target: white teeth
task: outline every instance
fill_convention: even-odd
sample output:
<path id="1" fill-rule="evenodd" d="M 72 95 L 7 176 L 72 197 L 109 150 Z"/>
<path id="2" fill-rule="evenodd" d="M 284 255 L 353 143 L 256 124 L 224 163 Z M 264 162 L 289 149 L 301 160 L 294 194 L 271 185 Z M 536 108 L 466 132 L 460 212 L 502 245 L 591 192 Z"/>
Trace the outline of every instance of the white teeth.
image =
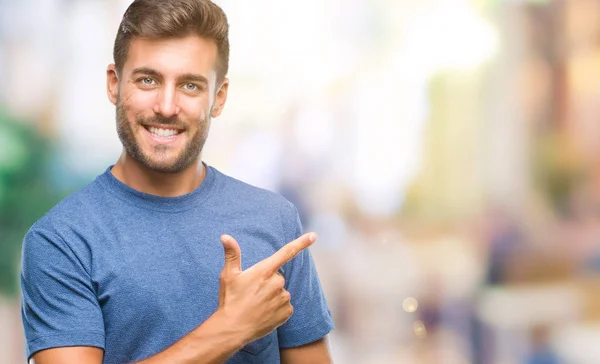
<path id="1" fill-rule="evenodd" d="M 151 133 L 157 136 L 165 138 L 166 137 L 171 137 L 177 134 L 177 131 L 173 129 L 164 129 L 152 127 L 150 127 L 149 130 Z"/>

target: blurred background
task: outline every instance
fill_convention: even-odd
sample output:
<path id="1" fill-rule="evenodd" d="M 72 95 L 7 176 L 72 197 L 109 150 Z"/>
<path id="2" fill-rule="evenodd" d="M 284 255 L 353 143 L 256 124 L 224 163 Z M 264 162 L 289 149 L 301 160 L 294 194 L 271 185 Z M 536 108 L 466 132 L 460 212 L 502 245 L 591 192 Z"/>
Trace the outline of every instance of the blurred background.
<path id="1" fill-rule="evenodd" d="M 219 0 L 231 23 L 230 97 L 223 115 L 215 120 L 202 158 L 227 174 L 282 194 L 298 206 L 306 230 L 316 230 L 321 237 L 312 250 L 337 327 L 331 336 L 335 361 L 342 364 L 435 363 L 509 364 L 600 363 L 600 167 L 600 0 L 361 0 L 247 1 Z M 24 363 L 24 345 L 20 319 L 18 279 L 21 240 L 28 227 L 60 199 L 85 185 L 116 161 L 121 149 L 115 130 L 114 109 L 105 96 L 105 75 L 118 22 L 131 0 L 0 0 L 0 147 L 0 363 Z"/>

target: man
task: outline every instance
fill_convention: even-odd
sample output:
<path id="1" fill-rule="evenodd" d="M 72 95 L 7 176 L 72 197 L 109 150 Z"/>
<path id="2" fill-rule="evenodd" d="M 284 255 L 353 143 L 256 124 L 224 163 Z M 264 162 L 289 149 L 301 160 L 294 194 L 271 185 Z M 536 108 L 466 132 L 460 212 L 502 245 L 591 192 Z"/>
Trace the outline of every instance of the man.
<path id="1" fill-rule="evenodd" d="M 120 159 L 89 185 L 57 205 L 31 228 L 24 240 L 21 278 L 22 290 L 22 313 L 30 364 L 160 363 L 327 363 L 331 361 L 326 341 L 333 324 L 308 247 L 317 239 L 314 233 L 302 235 L 296 207 L 278 195 L 240 182 L 203 163 L 200 156 L 213 117 L 217 117 L 224 108 L 228 89 L 228 25 L 224 12 L 208 0 L 135 0 L 126 11 L 114 43 L 114 62 L 107 69 L 107 88 L 109 100 L 116 105 L 117 132 L 124 147 Z"/>

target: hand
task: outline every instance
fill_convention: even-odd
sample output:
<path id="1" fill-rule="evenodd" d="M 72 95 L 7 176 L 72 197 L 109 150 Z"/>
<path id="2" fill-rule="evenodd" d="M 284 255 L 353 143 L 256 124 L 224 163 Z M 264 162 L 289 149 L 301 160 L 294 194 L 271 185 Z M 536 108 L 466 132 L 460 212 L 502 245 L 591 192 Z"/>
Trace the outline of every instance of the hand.
<path id="1" fill-rule="evenodd" d="M 241 268 L 241 250 L 235 239 L 228 235 L 222 235 L 221 240 L 224 247 L 225 263 L 220 278 L 219 309 L 229 319 L 231 323 L 243 331 L 248 343 L 268 334 L 287 321 L 294 311 L 290 301 L 290 293 L 284 289 L 285 280 L 278 271 L 284 264 L 292 259 L 299 253 L 313 244 L 317 237 L 315 233 L 308 233 L 287 244 L 271 256 L 257 263 L 243 272 Z"/>

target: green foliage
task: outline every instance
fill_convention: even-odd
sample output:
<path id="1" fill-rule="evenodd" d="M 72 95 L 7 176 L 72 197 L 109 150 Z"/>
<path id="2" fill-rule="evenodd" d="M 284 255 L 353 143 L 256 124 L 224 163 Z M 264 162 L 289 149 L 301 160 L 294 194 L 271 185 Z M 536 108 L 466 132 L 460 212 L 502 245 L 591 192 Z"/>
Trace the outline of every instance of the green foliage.
<path id="1" fill-rule="evenodd" d="M 33 223 L 51 208 L 59 199 L 58 193 L 52 188 L 49 171 L 51 152 L 50 144 L 32 128 L 26 124 L 19 122 L 0 109 L 0 294 L 10 297 L 17 295 L 19 291 L 19 280 L 18 276 L 20 260 L 20 255 L 23 237 Z"/>

